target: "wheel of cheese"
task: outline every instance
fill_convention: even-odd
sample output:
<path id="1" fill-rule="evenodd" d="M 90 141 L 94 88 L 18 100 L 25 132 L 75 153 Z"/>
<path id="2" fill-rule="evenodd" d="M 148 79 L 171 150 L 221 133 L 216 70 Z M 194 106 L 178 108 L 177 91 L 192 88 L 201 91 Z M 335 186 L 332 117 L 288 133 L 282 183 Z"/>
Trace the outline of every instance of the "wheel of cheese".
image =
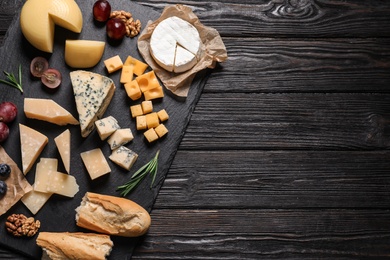
<path id="1" fill-rule="evenodd" d="M 158 65 L 168 71 L 179 73 L 189 70 L 198 62 L 197 57 L 201 47 L 201 39 L 198 30 L 190 23 L 176 16 L 172 16 L 161 21 L 155 28 L 151 36 L 150 43 L 150 51 L 151 55 Z"/>
<path id="2" fill-rule="evenodd" d="M 83 19 L 81 11 L 77 3 L 73 0 L 27 0 L 22 8 L 20 16 L 20 23 L 22 32 L 28 42 L 36 48 L 42 51 L 52 53 L 53 51 L 53 46 L 55 25 L 59 26 L 74 32 L 80 33 L 82 29 Z"/>

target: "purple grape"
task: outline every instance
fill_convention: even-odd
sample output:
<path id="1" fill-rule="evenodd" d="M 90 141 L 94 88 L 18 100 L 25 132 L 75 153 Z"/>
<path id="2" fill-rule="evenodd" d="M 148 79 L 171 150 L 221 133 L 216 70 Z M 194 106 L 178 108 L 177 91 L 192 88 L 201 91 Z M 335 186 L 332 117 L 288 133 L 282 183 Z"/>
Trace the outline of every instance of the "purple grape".
<path id="1" fill-rule="evenodd" d="M 93 6 L 93 16 L 95 20 L 101 22 L 105 22 L 109 19 L 111 12 L 111 6 L 109 2 L 105 0 L 99 0 L 95 2 Z"/>
<path id="2" fill-rule="evenodd" d="M 117 18 L 113 18 L 109 19 L 106 25 L 107 36 L 114 40 L 121 40 L 126 34 L 126 26 L 124 22 L 121 19 Z"/>
<path id="3" fill-rule="evenodd" d="M 17 108 L 15 104 L 11 102 L 4 102 L 0 104 L 0 122 L 8 123 L 13 121 L 15 118 L 17 114 Z"/>

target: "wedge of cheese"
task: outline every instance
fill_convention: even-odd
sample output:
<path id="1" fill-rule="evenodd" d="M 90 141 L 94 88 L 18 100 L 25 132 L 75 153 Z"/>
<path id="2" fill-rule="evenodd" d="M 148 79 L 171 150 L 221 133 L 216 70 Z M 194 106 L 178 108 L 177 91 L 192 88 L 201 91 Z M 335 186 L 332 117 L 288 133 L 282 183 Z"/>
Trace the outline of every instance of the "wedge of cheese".
<path id="1" fill-rule="evenodd" d="M 73 117 L 69 112 L 53 100 L 49 99 L 25 98 L 24 101 L 24 112 L 27 118 L 36 119 L 52 123 L 59 125 L 65 125 L 70 124 L 77 125 L 79 124 L 78 120 Z"/>
<path id="2" fill-rule="evenodd" d="M 98 64 L 102 57 L 104 52 L 105 46 L 105 42 L 101 41 L 87 40 L 66 40 L 65 47 L 65 61 L 67 65 L 73 68 L 83 69 L 84 68 L 89 68 L 93 67 Z"/>
<path id="3" fill-rule="evenodd" d="M 70 72 L 70 76 L 72 85 L 77 109 L 79 116 L 80 127 L 82 136 L 87 137 L 92 132 L 95 127 L 95 121 L 102 117 L 109 105 L 116 89 L 114 82 L 108 77 L 92 72 L 80 70 Z"/>
<path id="4" fill-rule="evenodd" d="M 53 47 L 55 28 L 56 25 L 77 33 L 81 32 L 83 24 L 83 19 L 81 11 L 76 1 L 72 0 L 27 0 L 23 5 L 20 16 L 20 20 L 21 30 L 28 42 L 36 48 L 42 51 L 52 53 L 53 51 Z"/>
<path id="5" fill-rule="evenodd" d="M 65 169 L 67 173 L 70 173 L 70 168 L 71 142 L 70 144 L 71 138 L 71 134 L 69 130 L 70 129 L 67 129 L 59 135 L 58 136 L 54 138 L 57 148 L 59 152 L 64 165 Z"/>
<path id="6" fill-rule="evenodd" d="M 20 135 L 21 149 L 22 169 L 24 176 L 29 171 L 40 154 L 48 142 L 48 138 L 44 135 L 33 129 L 22 124 L 19 124 Z"/>
<path id="7" fill-rule="evenodd" d="M 150 52 L 156 63 L 167 71 L 179 73 L 189 70 L 197 63 L 197 56 L 201 48 L 201 39 L 198 30 L 190 23 L 176 16 L 172 16 L 160 22 L 155 28 L 151 36 L 150 43 Z"/>

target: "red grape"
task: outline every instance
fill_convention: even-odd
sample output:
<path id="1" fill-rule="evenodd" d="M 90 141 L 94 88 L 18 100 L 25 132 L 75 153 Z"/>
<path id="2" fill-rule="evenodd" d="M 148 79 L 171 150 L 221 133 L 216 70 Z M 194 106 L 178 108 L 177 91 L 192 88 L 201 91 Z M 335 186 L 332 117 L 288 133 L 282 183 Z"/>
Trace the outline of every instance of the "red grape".
<path id="1" fill-rule="evenodd" d="M 9 134 L 9 129 L 7 125 L 3 122 L 0 122 L 0 143 L 4 141 L 8 138 Z"/>
<path id="2" fill-rule="evenodd" d="M 16 116 L 18 111 L 16 106 L 14 103 L 10 102 L 2 102 L 0 105 L 0 122 L 8 123 L 13 121 L 14 120 Z"/>
<path id="3" fill-rule="evenodd" d="M 99 0 L 95 2 L 93 6 L 93 16 L 95 20 L 101 22 L 105 22 L 109 19 L 111 11 L 111 6 L 109 2 L 105 0 Z"/>
<path id="4" fill-rule="evenodd" d="M 42 83 L 47 87 L 52 89 L 57 88 L 60 84 L 62 80 L 62 76 L 60 72 L 58 70 L 51 68 L 44 72 L 41 78 Z"/>
<path id="5" fill-rule="evenodd" d="M 49 65 L 48 61 L 45 58 L 41 57 L 36 57 L 31 61 L 30 66 L 30 70 L 31 74 L 35 77 L 41 77 L 44 72 L 48 69 Z"/>
<path id="6" fill-rule="evenodd" d="M 114 40 L 121 40 L 126 34 L 126 26 L 124 22 L 121 19 L 117 18 L 113 18 L 109 19 L 106 25 L 107 36 Z"/>

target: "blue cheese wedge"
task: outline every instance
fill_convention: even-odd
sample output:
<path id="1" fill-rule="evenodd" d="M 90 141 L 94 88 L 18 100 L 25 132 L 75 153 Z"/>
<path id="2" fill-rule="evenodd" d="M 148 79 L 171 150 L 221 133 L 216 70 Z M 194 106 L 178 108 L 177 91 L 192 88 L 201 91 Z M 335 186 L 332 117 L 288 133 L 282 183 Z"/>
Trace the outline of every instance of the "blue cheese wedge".
<path id="1" fill-rule="evenodd" d="M 107 141 L 110 146 L 111 150 L 117 149 L 119 147 L 126 144 L 134 139 L 132 132 L 130 128 L 125 128 L 123 129 L 119 129 L 114 132 L 109 138 Z"/>
<path id="2" fill-rule="evenodd" d="M 176 16 L 172 16 L 160 22 L 155 28 L 151 36 L 150 43 L 150 51 L 151 55 L 158 65 L 168 71 L 179 73 L 189 70 L 197 63 L 197 57 L 200 51 L 202 42 L 198 30 L 190 23 Z"/>
<path id="3" fill-rule="evenodd" d="M 108 116 L 108 117 L 95 121 L 96 128 L 101 139 L 102 140 L 104 140 L 114 133 L 116 130 L 120 129 L 120 127 L 117 120 L 112 116 Z"/>
<path id="4" fill-rule="evenodd" d="M 92 72 L 80 70 L 75 70 L 77 71 L 70 72 L 70 76 L 76 103 L 77 110 L 79 115 L 79 119 L 82 137 L 86 137 L 95 129 L 95 121 L 102 117 L 109 105 L 116 89 L 114 82 L 108 77 Z"/>
<path id="5" fill-rule="evenodd" d="M 124 146 L 120 146 L 119 148 L 115 149 L 109 157 L 109 159 L 121 167 L 129 171 L 134 164 L 138 157 L 138 154 L 133 151 L 130 149 Z"/>

